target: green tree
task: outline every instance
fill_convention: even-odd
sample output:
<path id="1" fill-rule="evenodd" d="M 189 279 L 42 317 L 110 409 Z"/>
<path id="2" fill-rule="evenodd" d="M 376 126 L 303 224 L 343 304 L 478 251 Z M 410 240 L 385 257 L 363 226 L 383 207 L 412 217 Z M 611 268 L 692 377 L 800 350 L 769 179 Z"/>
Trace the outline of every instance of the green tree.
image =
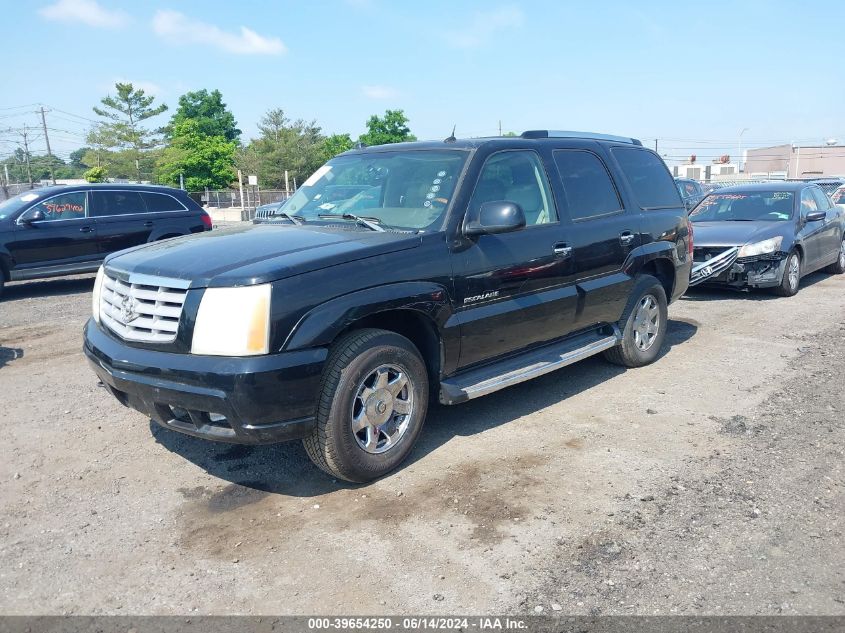
<path id="1" fill-rule="evenodd" d="M 375 114 L 367 120 L 367 132 L 359 137 L 359 142 L 368 146 L 394 143 L 417 140 L 407 125 L 409 121 L 402 110 L 387 110 L 382 118 Z"/>
<path id="2" fill-rule="evenodd" d="M 326 137 L 323 142 L 323 163 L 340 154 L 353 148 L 354 144 L 349 133 L 336 134 Z"/>
<path id="3" fill-rule="evenodd" d="M 180 174 L 184 176 L 185 187 L 190 191 L 197 191 L 206 188 L 216 189 L 228 187 L 236 177 L 233 167 L 237 144 L 221 135 L 209 136 L 203 133 L 201 122 L 191 119 L 187 119 L 174 126 L 172 142 L 162 153 L 156 165 L 156 175 L 159 181 L 165 184 L 178 185 L 180 180 Z"/>
<path id="4" fill-rule="evenodd" d="M 223 136 L 228 141 L 235 141 L 240 137 L 241 131 L 237 126 L 234 116 L 222 101 L 222 95 L 219 90 L 209 91 L 203 88 L 202 90 L 189 92 L 179 97 L 179 104 L 167 128 L 167 135 L 171 137 L 176 126 L 187 120 L 195 120 L 199 125 L 199 132 L 207 136 Z"/>
<path id="5" fill-rule="evenodd" d="M 93 166 L 84 162 L 84 156 L 92 149 L 89 147 L 82 147 L 70 153 L 69 158 L 69 165 L 80 170 Z"/>
<path id="6" fill-rule="evenodd" d="M 301 183 L 325 162 L 326 152 L 325 138 L 315 121 L 307 122 L 303 120 L 290 121 L 282 109 L 272 109 L 264 115 L 258 125 L 261 136 L 257 139 L 252 140 L 245 150 L 238 153 L 238 167 L 247 174 L 256 173 L 262 186 L 282 188 L 285 184 L 284 171 L 288 172 L 290 184 L 295 180 Z"/>
<path id="7" fill-rule="evenodd" d="M 143 126 L 143 122 L 162 113 L 168 109 L 166 104 L 153 105 L 155 97 L 146 95 L 143 89 L 135 89 L 131 83 L 118 83 L 114 84 L 117 91 L 116 97 L 109 95 L 100 100 L 104 107 L 93 107 L 94 112 L 105 119 L 89 135 L 88 142 L 94 145 L 98 144 L 111 150 L 118 150 L 127 153 L 129 159 L 134 162 L 136 179 L 140 182 L 142 173 L 142 160 L 160 141 L 161 129 L 150 130 Z"/>
<path id="8" fill-rule="evenodd" d="M 90 183 L 98 183 L 105 182 L 108 174 L 107 168 L 103 167 L 95 167 L 97 166 L 91 168 L 84 173 L 84 179 Z"/>

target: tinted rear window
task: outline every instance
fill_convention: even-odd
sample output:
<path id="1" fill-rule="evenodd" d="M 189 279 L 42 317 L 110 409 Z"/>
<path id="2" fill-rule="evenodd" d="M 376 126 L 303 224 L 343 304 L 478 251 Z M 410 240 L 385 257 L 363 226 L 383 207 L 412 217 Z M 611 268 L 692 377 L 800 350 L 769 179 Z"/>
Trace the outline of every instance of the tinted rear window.
<path id="1" fill-rule="evenodd" d="M 146 207 L 139 193 L 131 191 L 92 191 L 94 201 L 93 208 L 95 216 L 109 216 L 142 213 L 146 212 Z"/>
<path id="2" fill-rule="evenodd" d="M 147 192 L 143 192 L 141 195 L 145 202 L 148 211 L 153 212 L 158 212 L 179 211 L 184 210 L 184 206 L 171 195 Z"/>
<path id="3" fill-rule="evenodd" d="M 621 210 L 621 204 L 608 171 L 600 158 L 591 152 L 579 150 L 561 150 L 554 152 L 555 162 L 558 168 L 568 203 L 570 218 L 574 220 L 610 213 Z"/>
<path id="4" fill-rule="evenodd" d="M 682 205 L 679 193 L 672 178 L 662 160 L 654 154 L 645 150 L 614 147 L 612 151 L 631 187 L 638 203 L 643 209 L 654 208 L 676 207 Z"/>

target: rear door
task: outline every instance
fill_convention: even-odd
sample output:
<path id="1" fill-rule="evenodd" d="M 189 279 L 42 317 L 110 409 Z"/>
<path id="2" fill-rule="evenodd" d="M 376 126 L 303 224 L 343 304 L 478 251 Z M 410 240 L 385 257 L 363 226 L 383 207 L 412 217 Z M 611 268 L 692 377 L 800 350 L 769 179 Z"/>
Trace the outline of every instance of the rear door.
<path id="1" fill-rule="evenodd" d="M 147 208 L 139 192 L 132 190 L 110 189 L 91 191 L 93 214 L 95 218 L 99 237 L 100 249 L 103 255 L 121 250 L 147 242 L 154 226 L 153 222 L 147 213 Z"/>
<path id="2" fill-rule="evenodd" d="M 560 221 L 544 163 L 538 153 L 532 150 L 505 150 L 491 154 L 483 165 L 468 206 L 475 209 L 485 202 L 505 200 L 518 203 L 526 214 L 527 228 L 513 232 L 460 239 L 450 246 L 455 279 L 455 290 L 462 337 L 459 366 L 464 367 L 489 360 L 530 346 L 558 338 L 573 330 L 576 292 L 570 281 L 572 272 L 566 232 Z"/>
<path id="3" fill-rule="evenodd" d="M 28 224 L 18 223 L 15 228 L 15 237 L 9 248 L 17 269 L 35 268 L 67 265 L 99 260 L 100 256 L 98 252 L 96 228 L 88 213 L 88 194 L 84 191 L 74 191 L 53 196 L 43 200 L 27 210 L 38 209 L 44 214 L 44 220 Z"/>
<path id="4" fill-rule="evenodd" d="M 189 211 L 185 205 L 174 196 L 164 192 L 142 191 L 141 196 L 147 209 L 146 223 L 152 223 L 151 232 L 152 239 L 159 239 L 176 235 L 181 235 L 195 230 L 197 225 L 202 229 L 202 222 L 199 218 L 199 213 Z M 192 222 L 189 216 L 194 216 Z"/>
<path id="5" fill-rule="evenodd" d="M 574 330 L 618 320 L 624 308 L 631 281 L 623 270 L 623 265 L 630 251 L 640 245 L 639 213 L 624 205 L 619 191 L 597 143 L 595 149 L 560 149 L 554 151 L 554 161 L 557 172 L 557 183 L 562 188 L 561 203 L 571 223 L 567 228 L 567 241 L 572 250 L 570 283 L 577 285 L 578 294 Z"/>

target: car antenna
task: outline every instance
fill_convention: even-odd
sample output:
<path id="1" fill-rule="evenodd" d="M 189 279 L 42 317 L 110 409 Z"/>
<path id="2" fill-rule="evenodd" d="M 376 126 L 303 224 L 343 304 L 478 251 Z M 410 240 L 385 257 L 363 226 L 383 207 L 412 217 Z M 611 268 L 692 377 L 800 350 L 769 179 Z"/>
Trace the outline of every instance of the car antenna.
<path id="1" fill-rule="evenodd" d="M 453 143 L 457 140 L 455 136 L 456 126 L 454 124 L 453 129 L 451 135 L 444 140 L 445 143 Z"/>

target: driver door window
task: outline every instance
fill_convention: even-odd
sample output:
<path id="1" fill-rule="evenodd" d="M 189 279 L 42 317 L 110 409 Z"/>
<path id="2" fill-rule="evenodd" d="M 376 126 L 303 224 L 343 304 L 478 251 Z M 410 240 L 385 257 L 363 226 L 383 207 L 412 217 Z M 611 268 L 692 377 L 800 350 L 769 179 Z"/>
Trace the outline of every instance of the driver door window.
<path id="1" fill-rule="evenodd" d="M 538 155 L 532 151 L 505 151 L 494 155 L 488 159 L 483 168 L 469 205 L 471 209 L 480 207 L 483 203 L 503 200 L 518 203 L 526 215 L 526 227 L 557 222 L 558 219 L 545 171 Z"/>
<path id="2" fill-rule="evenodd" d="M 74 219 L 84 219 L 87 215 L 87 196 L 85 192 L 74 192 L 54 196 L 43 201 L 32 207 L 32 210 L 38 210 L 42 212 L 44 216 L 44 221 L 52 221 Z"/>
<path id="3" fill-rule="evenodd" d="M 803 189 L 801 196 L 801 214 L 804 218 L 808 213 L 812 213 L 818 210 L 818 205 L 810 189 Z"/>

